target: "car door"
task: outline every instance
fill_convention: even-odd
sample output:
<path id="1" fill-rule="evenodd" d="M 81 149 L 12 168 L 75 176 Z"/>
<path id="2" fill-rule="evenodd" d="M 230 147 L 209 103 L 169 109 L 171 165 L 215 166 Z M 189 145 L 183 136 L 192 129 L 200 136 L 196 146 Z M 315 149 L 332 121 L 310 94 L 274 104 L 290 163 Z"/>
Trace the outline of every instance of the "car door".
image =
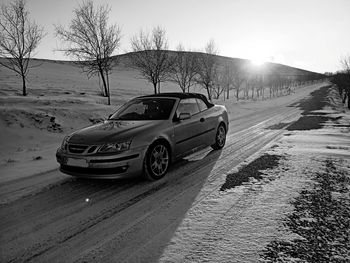
<path id="1" fill-rule="evenodd" d="M 202 144 L 200 133 L 201 135 L 202 124 L 200 120 L 199 112 L 200 112 L 197 102 L 195 98 L 190 98 L 186 99 L 182 99 L 179 103 L 174 121 L 175 150 L 175 156 L 178 157 L 183 156 L 190 152 L 194 148 L 198 147 Z M 183 120 L 178 119 L 181 113 L 191 113 L 191 118 Z"/>
<path id="2" fill-rule="evenodd" d="M 196 98 L 199 107 L 200 113 L 198 114 L 200 118 L 202 134 L 200 139 L 202 144 L 207 145 L 212 144 L 216 134 L 217 117 L 211 112 L 211 111 L 203 100 L 199 98 Z"/>

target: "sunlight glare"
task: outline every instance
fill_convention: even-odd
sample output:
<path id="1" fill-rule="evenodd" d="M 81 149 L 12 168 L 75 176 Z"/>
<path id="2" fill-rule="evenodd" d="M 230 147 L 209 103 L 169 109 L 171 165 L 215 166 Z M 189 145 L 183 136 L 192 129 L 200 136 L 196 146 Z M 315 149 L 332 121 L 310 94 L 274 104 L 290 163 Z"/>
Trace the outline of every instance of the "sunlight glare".
<path id="1" fill-rule="evenodd" d="M 255 36 L 255 38 L 250 41 L 243 46 L 244 45 L 241 46 L 242 50 L 242 53 L 246 54 L 245 57 L 250 60 L 251 64 L 256 67 L 261 67 L 267 62 L 275 62 L 274 59 L 278 53 L 278 41 L 273 38 L 269 39 L 262 36 Z"/>
<path id="2" fill-rule="evenodd" d="M 260 58 L 254 58 L 256 59 L 252 59 L 250 60 L 253 65 L 258 66 L 262 66 L 265 62 L 266 61 Z"/>

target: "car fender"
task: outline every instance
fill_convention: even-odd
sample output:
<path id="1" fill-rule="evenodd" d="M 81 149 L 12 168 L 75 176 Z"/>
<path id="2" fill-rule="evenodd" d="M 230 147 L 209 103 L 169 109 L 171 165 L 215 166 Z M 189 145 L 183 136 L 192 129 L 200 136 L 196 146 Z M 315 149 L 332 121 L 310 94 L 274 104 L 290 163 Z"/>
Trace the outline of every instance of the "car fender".
<path id="1" fill-rule="evenodd" d="M 219 120 L 218 122 L 218 126 L 222 121 L 225 125 L 226 131 L 227 134 L 229 127 L 229 125 L 228 114 L 225 107 L 224 106 L 220 106 L 222 107 L 222 112 L 218 119 Z"/>
<path id="2" fill-rule="evenodd" d="M 148 150 L 151 145 L 160 140 L 166 142 L 169 148 L 171 157 L 173 157 L 174 141 L 174 128 L 171 126 L 173 125 L 169 125 L 167 129 L 164 129 L 164 126 L 159 127 L 158 130 L 154 130 L 147 136 L 143 138 L 144 140 L 145 152 L 146 154 Z M 163 131 L 159 133 L 159 130 L 162 130 Z"/>

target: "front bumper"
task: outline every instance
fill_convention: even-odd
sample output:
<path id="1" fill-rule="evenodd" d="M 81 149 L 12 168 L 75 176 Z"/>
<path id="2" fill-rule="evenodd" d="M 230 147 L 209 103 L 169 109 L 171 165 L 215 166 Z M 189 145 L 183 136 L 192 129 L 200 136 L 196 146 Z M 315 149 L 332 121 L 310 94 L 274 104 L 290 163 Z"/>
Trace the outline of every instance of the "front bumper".
<path id="1" fill-rule="evenodd" d="M 60 171 L 67 174 L 79 177 L 89 178 L 112 179 L 130 177 L 136 176 L 142 173 L 143 169 L 143 162 L 146 149 L 141 148 L 133 150 L 129 150 L 121 153 L 104 155 L 87 155 L 73 154 L 65 152 L 60 148 L 56 151 L 56 159 L 60 166 Z"/>

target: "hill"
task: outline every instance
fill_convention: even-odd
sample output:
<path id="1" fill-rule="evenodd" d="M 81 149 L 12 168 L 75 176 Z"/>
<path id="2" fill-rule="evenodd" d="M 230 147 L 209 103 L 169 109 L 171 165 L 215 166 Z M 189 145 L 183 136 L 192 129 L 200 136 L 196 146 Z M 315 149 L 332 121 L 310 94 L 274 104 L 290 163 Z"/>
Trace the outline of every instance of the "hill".
<path id="1" fill-rule="evenodd" d="M 319 73 L 293 67 L 277 63 L 265 62 L 260 68 L 264 74 L 291 76 L 301 76 L 312 75 L 314 76 L 319 75 L 323 75 Z M 217 56 L 220 65 L 224 65 L 229 62 L 233 64 L 234 67 L 239 68 L 243 68 L 247 70 L 255 71 L 254 67 L 249 59 L 245 59 L 239 58 L 235 58 L 223 56 Z M 132 52 L 120 55 L 114 57 L 115 61 L 116 60 L 125 67 L 128 67 L 130 59 Z M 172 57 L 179 51 L 168 51 Z M 198 52 L 191 52 L 197 55 L 203 54 L 204 53 Z"/>

